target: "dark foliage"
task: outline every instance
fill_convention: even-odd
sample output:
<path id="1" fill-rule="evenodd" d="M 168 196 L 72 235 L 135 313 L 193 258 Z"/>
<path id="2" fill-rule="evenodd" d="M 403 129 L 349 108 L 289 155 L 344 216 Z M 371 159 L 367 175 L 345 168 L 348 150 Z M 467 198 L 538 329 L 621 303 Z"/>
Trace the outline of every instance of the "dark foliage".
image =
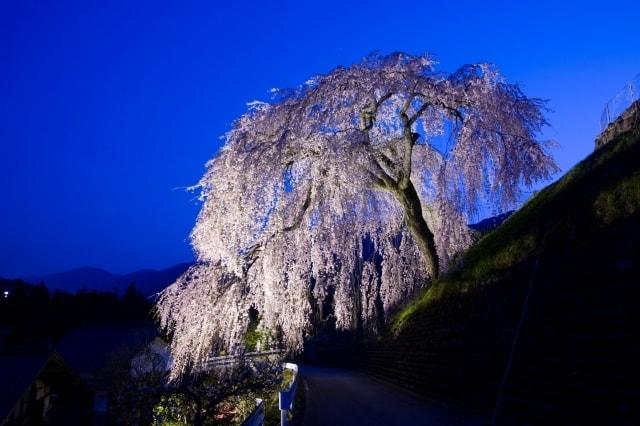
<path id="1" fill-rule="evenodd" d="M 52 293 L 44 284 L 31 285 L 19 280 L 10 280 L 0 279 L 0 328 L 2 332 L 0 344 L 39 345 L 46 345 L 62 336 L 67 331 L 85 321 L 122 320 L 151 320 L 151 303 L 137 291 L 135 284 L 131 283 L 121 298 L 114 292 L 99 292 L 83 289 L 74 294 L 58 290 Z"/>
<path id="2" fill-rule="evenodd" d="M 270 424 L 279 424 L 279 411 L 277 407 L 277 393 L 283 379 L 282 369 L 280 363 L 267 361 L 242 363 L 231 368 L 216 370 L 185 376 L 178 382 L 167 383 L 165 373 L 153 371 L 131 376 L 130 360 L 133 353 L 124 351 L 111 358 L 108 368 L 108 384 L 113 394 L 109 410 L 109 420 L 111 424 L 134 425 L 160 424 L 225 425 L 236 424 L 248 416 L 255 406 L 255 399 L 260 398 L 266 401 L 270 416 Z"/>

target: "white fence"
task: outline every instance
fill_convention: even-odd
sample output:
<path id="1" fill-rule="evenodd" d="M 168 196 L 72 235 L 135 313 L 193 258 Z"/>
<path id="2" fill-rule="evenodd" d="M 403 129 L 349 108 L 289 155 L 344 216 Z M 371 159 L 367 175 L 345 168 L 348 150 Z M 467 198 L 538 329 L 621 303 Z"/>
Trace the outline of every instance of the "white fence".
<path id="1" fill-rule="evenodd" d="M 640 74 L 639 74 L 633 79 L 606 104 L 600 120 L 601 131 L 604 131 L 610 123 L 614 121 L 632 104 L 637 100 L 640 99 Z"/>

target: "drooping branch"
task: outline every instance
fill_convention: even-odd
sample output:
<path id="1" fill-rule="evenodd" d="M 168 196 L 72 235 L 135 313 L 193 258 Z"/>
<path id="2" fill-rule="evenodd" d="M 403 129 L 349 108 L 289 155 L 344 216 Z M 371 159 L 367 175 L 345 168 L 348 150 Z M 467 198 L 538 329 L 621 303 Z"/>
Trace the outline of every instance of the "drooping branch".
<path id="1" fill-rule="evenodd" d="M 271 235 L 252 245 L 247 250 L 246 248 L 244 258 L 245 260 L 245 273 L 256 261 L 260 253 L 263 249 L 265 245 L 275 238 L 279 234 L 293 231 L 298 229 L 301 225 L 311 203 L 312 191 L 312 186 L 310 185 L 308 189 L 306 197 L 300 209 L 297 213 L 293 221 L 290 225 L 284 227 L 280 230 L 275 231 Z"/>
<path id="2" fill-rule="evenodd" d="M 337 329 L 360 327 L 373 334 L 387 318 L 388 312 L 447 268 L 448 261 L 472 242 L 466 222 L 481 201 L 501 209 L 517 201 L 521 182 L 529 183 L 548 178 L 556 166 L 536 136 L 544 122 L 542 102 L 526 98 L 517 86 L 506 84 L 494 68 L 486 64 L 468 65 L 448 76 L 435 72 L 431 58 L 398 52 L 388 55 L 373 54 L 359 63 L 314 77 L 297 89 L 278 91 L 272 103 L 254 103 L 227 134 L 225 146 L 209 164 L 201 182 L 203 205 L 191 238 L 199 261 L 185 275 L 163 292 L 157 309 L 163 325 L 172 336 L 173 378 L 180 375 L 221 347 L 230 352 L 242 352 L 249 305 L 260 312 L 260 330 L 278 330 L 282 345 L 292 351 L 301 351 L 306 337 L 316 326 L 313 313 L 319 310 L 333 316 Z M 433 136 L 442 135 L 451 119 L 461 123 L 451 134 L 451 144 L 444 148 L 432 144 Z M 425 139 L 417 144 L 420 133 Z"/>

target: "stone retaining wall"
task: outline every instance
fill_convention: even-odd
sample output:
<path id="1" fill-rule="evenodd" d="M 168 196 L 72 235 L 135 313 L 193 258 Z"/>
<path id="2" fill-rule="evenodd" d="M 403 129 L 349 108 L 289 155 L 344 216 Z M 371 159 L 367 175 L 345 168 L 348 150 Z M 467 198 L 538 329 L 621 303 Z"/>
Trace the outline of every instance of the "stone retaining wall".
<path id="1" fill-rule="evenodd" d="M 614 139 L 620 134 L 631 130 L 638 127 L 640 124 L 640 100 L 633 102 L 629 108 L 614 121 L 608 125 L 608 127 L 595 139 L 595 149 L 600 148 Z"/>
<path id="2" fill-rule="evenodd" d="M 515 425 L 580 424 L 640 424 L 640 315 L 638 311 L 640 300 L 640 266 L 636 261 L 621 268 L 612 263 L 604 267 L 594 258 L 585 259 L 584 269 L 574 258 L 566 260 L 575 266 L 567 269 L 560 259 L 542 259 L 530 301 L 530 305 L 506 380 L 503 396 L 497 411 L 497 424 Z M 492 417 L 522 308 L 532 264 L 528 264 L 500 282 L 466 294 L 455 295 L 442 300 L 420 318 L 421 325 L 410 327 L 409 332 L 394 339 L 362 345 L 352 360 L 352 365 L 432 399 L 443 401 L 476 413 L 488 422 Z M 640 224 L 633 229 L 636 238 L 640 237 Z"/>

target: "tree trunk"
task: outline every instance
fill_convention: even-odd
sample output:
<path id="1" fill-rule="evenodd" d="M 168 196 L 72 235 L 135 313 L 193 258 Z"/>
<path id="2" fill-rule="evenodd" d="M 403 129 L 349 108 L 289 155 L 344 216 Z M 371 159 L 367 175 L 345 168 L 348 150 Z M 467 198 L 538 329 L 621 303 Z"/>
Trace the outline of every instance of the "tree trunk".
<path id="1" fill-rule="evenodd" d="M 420 199 L 412 183 L 409 181 L 405 188 L 398 187 L 393 192 L 403 207 L 405 214 L 405 221 L 416 243 L 424 261 L 427 271 L 431 276 L 433 280 L 437 279 L 439 274 L 439 262 L 433 234 L 429 228 L 424 218 Z"/>

